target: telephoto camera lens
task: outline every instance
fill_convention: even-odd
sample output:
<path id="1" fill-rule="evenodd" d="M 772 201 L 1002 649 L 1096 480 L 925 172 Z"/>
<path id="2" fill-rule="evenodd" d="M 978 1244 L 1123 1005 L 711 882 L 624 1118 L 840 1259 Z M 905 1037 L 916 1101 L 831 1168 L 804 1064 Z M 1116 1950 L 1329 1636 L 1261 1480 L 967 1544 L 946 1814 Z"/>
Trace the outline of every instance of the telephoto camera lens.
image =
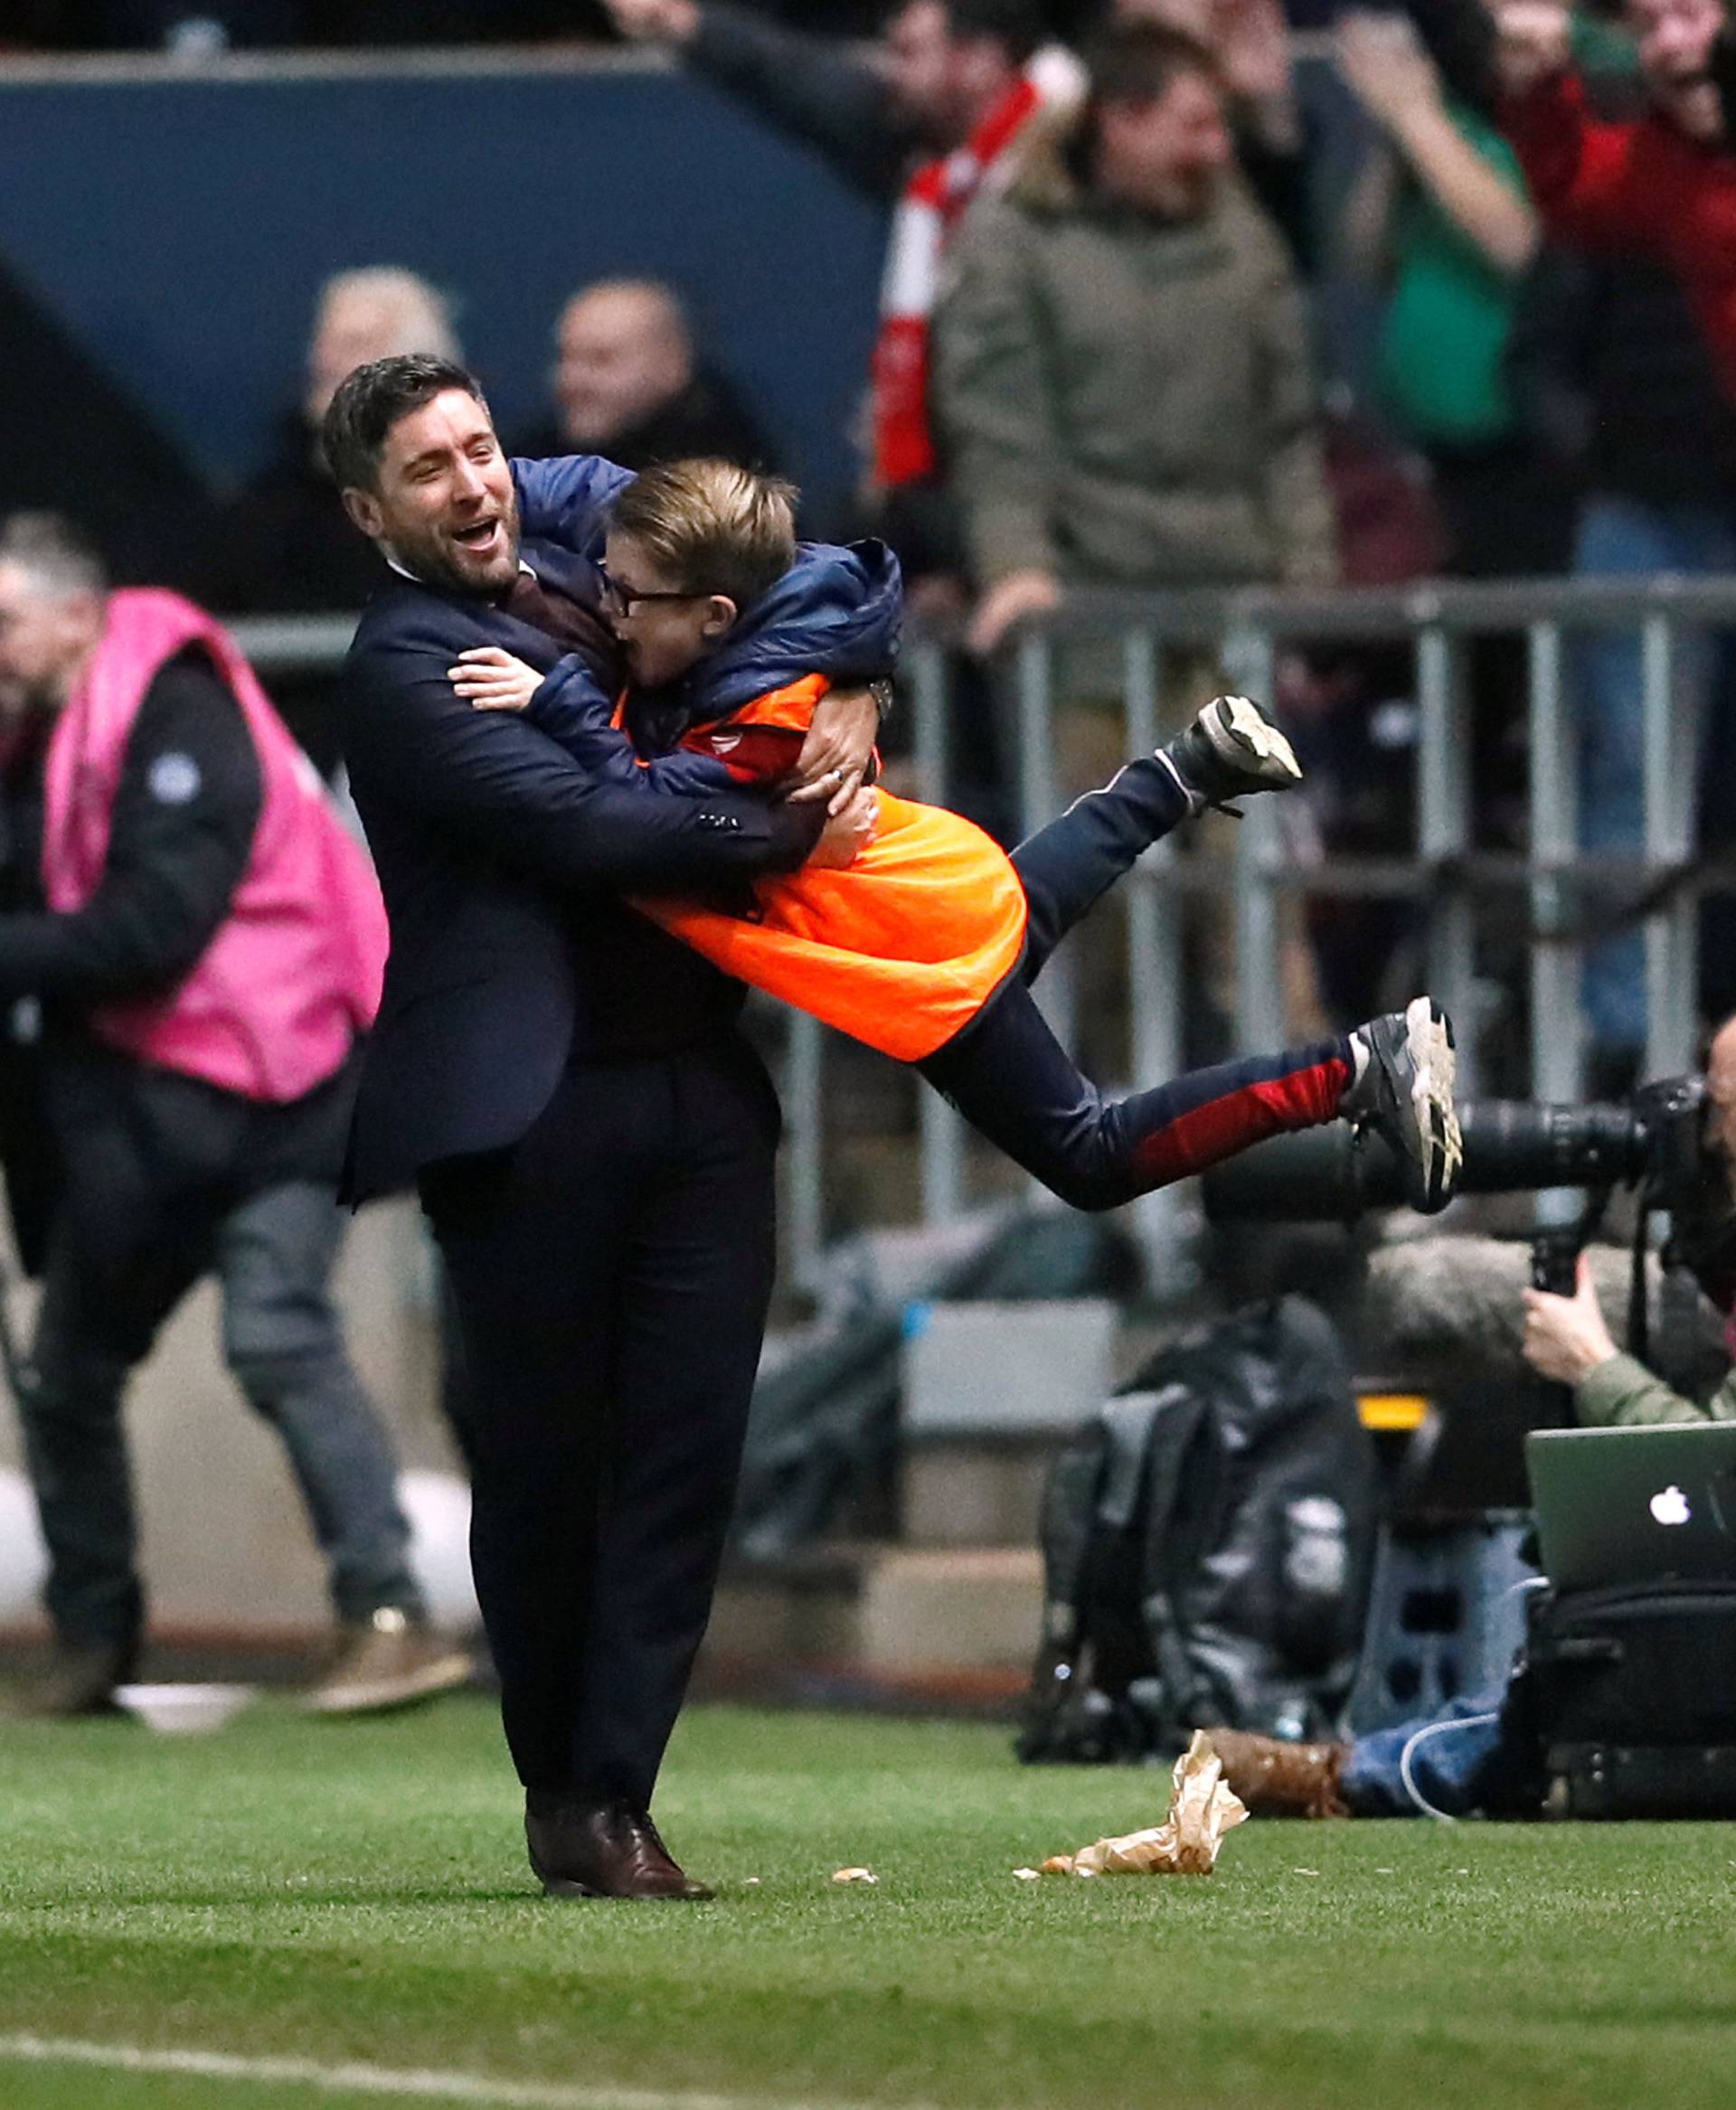
<path id="1" fill-rule="evenodd" d="M 1648 1166 L 1646 1126 L 1633 1108 L 1622 1105 L 1561 1106 L 1522 1101 L 1470 1101 L 1460 1108 L 1464 1155 L 1458 1193 L 1529 1191 L 1568 1186 L 1607 1187 L 1641 1178 Z M 1329 1221 L 1352 1220 L 1364 1209 L 1400 1207 L 1405 1196 L 1397 1159 L 1385 1144 L 1371 1135 L 1355 1135 L 1341 1122 L 1271 1139 L 1208 1171 L 1202 1181 L 1204 1209 L 1210 1220 Z"/>

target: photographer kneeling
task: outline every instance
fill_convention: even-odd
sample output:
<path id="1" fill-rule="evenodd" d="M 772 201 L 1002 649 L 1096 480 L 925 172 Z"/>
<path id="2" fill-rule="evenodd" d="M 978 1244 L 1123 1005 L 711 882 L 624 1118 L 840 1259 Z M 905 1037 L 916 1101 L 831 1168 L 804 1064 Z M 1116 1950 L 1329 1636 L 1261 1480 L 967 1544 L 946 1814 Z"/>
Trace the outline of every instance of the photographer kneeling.
<path id="1" fill-rule="evenodd" d="M 1457 1700 L 1435 1718 L 1407 1722 L 1344 1743 L 1298 1745 L 1222 1729 L 1210 1731 L 1232 1789 L 1258 1813 L 1309 1815 L 1536 1815 L 1548 1785 L 1527 1714 L 1523 1678 Z M 1580 1254 L 1572 1296 L 1525 1287 L 1520 1353 L 1540 1377 L 1570 1387 L 1575 1419 L 1590 1427 L 1644 1426 L 1704 1420 L 1736 1421 L 1736 1367 L 1729 1370 L 1704 1406 L 1673 1389 L 1616 1342 L 1604 1316 L 1589 1253 Z M 1672 1250 L 1724 1319 L 1726 1351 L 1736 1354 L 1736 1021 L 1722 1024 L 1708 1049 L 1702 1144 L 1706 1174 L 1698 1203 L 1672 1211 Z M 1384 1287 L 1433 1276 L 1437 1313 L 1462 1271 L 1440 1265 L 1454 1243 L 1492 1248 L 1493 1242 L 1434 1238 L 1392 1250 L 1401 1264 Z M 1470 1336 L 1489 1315 L 1487 1278 L 1459 1319 Z M 1522 1263 L 1523 1248 L 1505 1248 L 1514 1270 Z"/>
<path id="2" fill-rule="evenodd" d="M 1585 1256 L 1580 1257 L 1575 1295 L 1569 1297 L 1527 1288 L 1522 1352 L 1527 1363 L 1543 1377 L 1571 1387 L 1576 1419 L 1591 1426 L 1641 1426 L 1696 1419 L 1736 1420 L 1736 1367 L 1731 1370 L 1703 1408 L 1667 1386 L 1634 1356 L 1618 1350 L 1607 1324 Z M 1721 1170 L 1725 1188 L 1694 1219 L 1678 1212 L 1673 1225 L 1674 1249 L 1724 1317 L 1727 1349 L 1736 1330 L 1736 1017 L 1722 1025 L 1708 1048 L 1703 1140 L 1708 1164 Z"/>

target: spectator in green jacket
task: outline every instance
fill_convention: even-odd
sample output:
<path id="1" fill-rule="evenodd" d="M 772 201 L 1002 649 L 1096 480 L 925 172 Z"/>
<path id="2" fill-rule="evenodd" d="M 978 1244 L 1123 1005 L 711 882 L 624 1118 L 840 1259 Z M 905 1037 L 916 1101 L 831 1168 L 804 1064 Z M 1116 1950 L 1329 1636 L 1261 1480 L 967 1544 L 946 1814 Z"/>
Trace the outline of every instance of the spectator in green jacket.
<path id="1" fill-rule="evenodd" d="M 1344 231 L 1353 265 L 1387 286 L 1378 350 L 1379 393 L 1396 425 L 1430 460 L 1453 571 L 1472 577 L 1557 570 L 1565 560 L 1568 523 L 1558 481 L 1538 476 L 1534 449 L 1524 440 L 1506 380 L 1505 361 L 1519 292 L 1539 247 L 1539 224 L 1516 155 L 1486 111 L 1449 91 L 1407 19 L 1395 14 L 1350 13 L 1338 20 L 1336 49 L 1338 70 L 1382 135 L 1347 209 Z"/>
<path id="2" fill-rule="evenodd" d="M 938 374 L 941 426 L 979 589 L 971 641 L 987 654 L 1020 619 L 1053 608 L 1068 582 L 1145 587 L 1326 582 L 1334 571 L 1333 539 L 1302 301 L 1283 247 L 1240 181 L 1211 56 L 1189 37 L 1165 25 L 1143 23 L 1112 31 L 1092 56 L 1089 99 L 1076 119 L 1033 141 L 1024 165 L 1004 195 L 980 200 L 954 244 L 939 319 Z"/>

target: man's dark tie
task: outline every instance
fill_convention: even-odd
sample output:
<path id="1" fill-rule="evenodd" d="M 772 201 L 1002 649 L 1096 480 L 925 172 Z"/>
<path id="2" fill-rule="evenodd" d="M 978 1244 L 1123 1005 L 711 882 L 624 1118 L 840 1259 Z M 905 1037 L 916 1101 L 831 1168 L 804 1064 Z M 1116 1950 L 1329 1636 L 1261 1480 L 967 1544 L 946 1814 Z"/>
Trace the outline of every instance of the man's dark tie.
<path id="1" fill-rule="evenodd" d="M 543 633 L 568 650 L 579 653 L 605 683 L 611 681 L 618 661 L 618 646 L 599 615 L 577 600 L 538 579 L 531 571 L 522 569 L 500 605 L 514 617 Z"/>

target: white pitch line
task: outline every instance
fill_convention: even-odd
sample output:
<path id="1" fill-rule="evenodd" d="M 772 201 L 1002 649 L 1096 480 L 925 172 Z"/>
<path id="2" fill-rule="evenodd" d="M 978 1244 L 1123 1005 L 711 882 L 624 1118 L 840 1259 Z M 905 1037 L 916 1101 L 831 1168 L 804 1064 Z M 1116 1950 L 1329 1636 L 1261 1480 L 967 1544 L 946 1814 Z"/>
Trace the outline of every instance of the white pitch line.
<path id="1" fill-rule="evenodd" d="M 618 2088 L 493 2079 L 482 2075 L 414 2069 L 399 2070 L 361 2063 L 333 2065 L 288 2056 L 249 2056 L 187 2049 L 160 2049 L 17 2035 L 0 2035 L 0 2061 L 77 2065 L 127 2072 L 302 2086 L 322 2090 L 503 2106 L 503 2110 L 869 2110 L 866 2105 L 726 2096 L 695 2091 Z"/>

